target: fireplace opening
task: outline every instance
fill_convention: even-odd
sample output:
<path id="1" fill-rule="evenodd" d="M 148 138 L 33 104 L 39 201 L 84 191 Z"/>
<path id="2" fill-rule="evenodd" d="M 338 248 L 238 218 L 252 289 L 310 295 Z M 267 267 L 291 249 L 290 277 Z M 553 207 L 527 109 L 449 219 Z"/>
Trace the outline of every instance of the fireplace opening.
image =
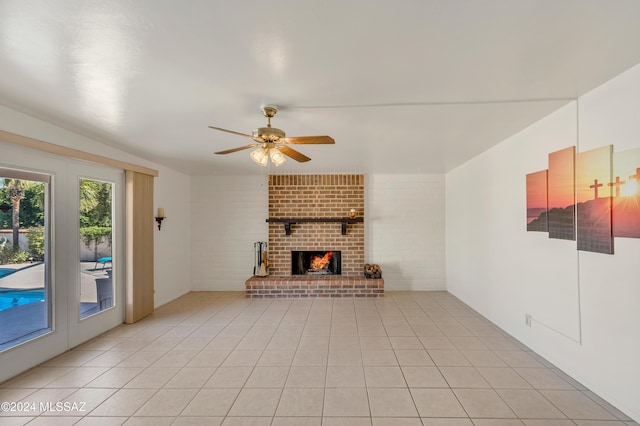
<path id="1" fill-rule="evenodd" d="M 341 251 L 292 251 L 292 275 L 341 275 Z"/>

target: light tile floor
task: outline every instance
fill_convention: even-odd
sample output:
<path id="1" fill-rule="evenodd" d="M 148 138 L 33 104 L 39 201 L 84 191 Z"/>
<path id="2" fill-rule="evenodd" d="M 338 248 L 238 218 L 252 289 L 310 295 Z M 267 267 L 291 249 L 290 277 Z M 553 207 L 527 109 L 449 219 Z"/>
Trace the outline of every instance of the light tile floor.
<path id="1" fill-rule="evenodd" d="M 0 425 L 251 425 L 399 426 L 580 425 L 637 425 L 633 421 L 446 292 L 388 292 L 383 299 L 264 300 L 246 299 L 241 292 L 194 292 L 173 301 L 139 323 L 119 327 L 0 385 L 0 401 L 20 402 L 35 410 L 0 413 Z M 62 412 L 45 404 L 61 402 Z"/>

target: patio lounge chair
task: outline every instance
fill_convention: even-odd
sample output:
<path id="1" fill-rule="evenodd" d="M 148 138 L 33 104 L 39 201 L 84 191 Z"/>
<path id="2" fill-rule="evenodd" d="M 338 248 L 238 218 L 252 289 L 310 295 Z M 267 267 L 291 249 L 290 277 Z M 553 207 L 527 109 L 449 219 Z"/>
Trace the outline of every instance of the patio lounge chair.
<path id="1" fill-rule="evenodd" d="M 102 264 L 102 269 L 104 269 L 105 268 L 107 263 L 112 263 L 112 257 L 102 257 L 97 260 L 95 265 L 93 269 L 97 269 L 97 265 L 100 264 Z"/>
<path id="2" fill-rule="evenodd" d="M 102 310 L 107 309 L 113 306 L 113 287 L 111 278 L 95 278 L 96 286 L 97 300 L 98 310 Z"/>

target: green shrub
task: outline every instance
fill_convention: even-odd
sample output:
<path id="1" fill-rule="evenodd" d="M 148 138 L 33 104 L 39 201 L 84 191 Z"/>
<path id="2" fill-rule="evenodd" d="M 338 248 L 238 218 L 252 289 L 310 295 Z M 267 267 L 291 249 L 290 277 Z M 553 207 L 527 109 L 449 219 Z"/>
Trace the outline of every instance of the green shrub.
<path id="1" fill-rule="evenodd" d="M 8 263 L 23 263 L 27 262 L 30 258 L 32 256 L 28 252 L 18 249 L 19 250 L 14 250 L 14 251 L 11 256 Z"/>
<path id="2" fill-rule="evenodd" d="M 0 264 L 7 264 L 24 263 L 28 261 L 31 256 L 28 252 L 19 249 L 15 249 L 12 245 L 7 244 L 0 247 Z"/>
<path id="3" fill-rule="evenodd" d="M 83 241 L 88 248 L 92 242 L 98 243 L 106 237 L 111 237 L 111 227 L 106 227 L 91 226 L 80 228 L 80 235 Z"/>
<path id="4" fill-rule="evenodd" d="M 29 243 L 29 249 L 33 258 L 40 260 L 44 259 L 44 246 L 45 242 L 44 233 L 44 227 L 40 226 L 36 226 L 29 229 L 27 235 Z"/>

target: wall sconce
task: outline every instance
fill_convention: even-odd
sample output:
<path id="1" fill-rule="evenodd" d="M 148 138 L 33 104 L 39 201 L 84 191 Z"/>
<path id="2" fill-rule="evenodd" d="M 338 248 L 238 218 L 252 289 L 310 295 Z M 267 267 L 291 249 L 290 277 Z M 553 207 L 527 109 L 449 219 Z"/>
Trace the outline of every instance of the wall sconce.
<path id="1" fill-rule="evenodd" d="M 158 230 L 161 230 L 161 225 L 163 220 L 165 219 L 164 208 L 158 208 L 157 213 L 157 217 L 156 215 L 155 219 L 158 225 Z"/>

